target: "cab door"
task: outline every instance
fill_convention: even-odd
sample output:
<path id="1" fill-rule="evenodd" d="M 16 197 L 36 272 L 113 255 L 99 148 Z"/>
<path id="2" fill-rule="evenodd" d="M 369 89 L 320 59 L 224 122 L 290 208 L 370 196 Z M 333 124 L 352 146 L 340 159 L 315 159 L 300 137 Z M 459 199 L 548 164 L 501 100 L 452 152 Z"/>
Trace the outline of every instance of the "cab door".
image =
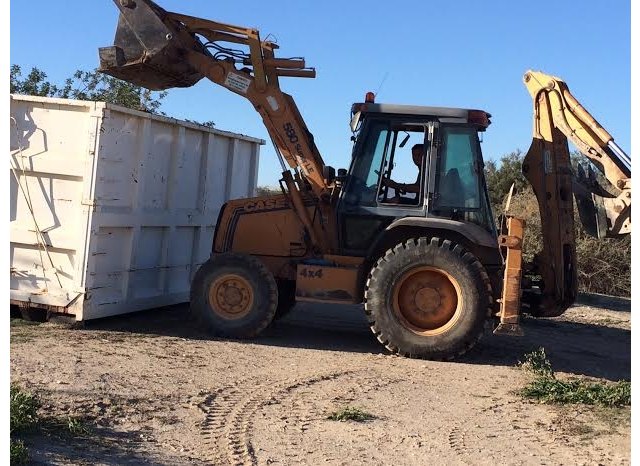
<path id="1" fill-rule="evenodd" d="M 361 255 L 365 253 L 376 238 L 394 219 L 407 216 L 425 216 L 427 207 L 426 198 L 426 170 L 430 146 L 426 140 L 431 123 L 423 121 L 407 121 L 401 118 L 394 119 L 371 118 L 364 121 L 355 145 L 351 164 L 345 187 L 342 192 L 338 207 L 338 219 L 341 251 L 346 255 Z M 417 180 L 421 188 L 410 205 L 394 201 L 398 196 L 391 196 L 382 179 L 403 180 L 413 183 Z M 423 158 L 421 167 L 416 167 L 411 160 L 411 147 L 416 143 L 422 143 L 428 148 Z"/>
<path id="2" fill-rule="evenodd" d="M 438 149 L 437 157 L 433 157 L 431 171 L 432 175 L 429 187 L 432 199 L 430 203 L 429 213 L 436 216 L 463 222 L 473 223 L 483 228 L 495 236 L 495 225 L 490 207 L 484 174 L 484 167 L 478 134 L 476 128 L 464 125 L 440 125 L 437 133 Z"/>

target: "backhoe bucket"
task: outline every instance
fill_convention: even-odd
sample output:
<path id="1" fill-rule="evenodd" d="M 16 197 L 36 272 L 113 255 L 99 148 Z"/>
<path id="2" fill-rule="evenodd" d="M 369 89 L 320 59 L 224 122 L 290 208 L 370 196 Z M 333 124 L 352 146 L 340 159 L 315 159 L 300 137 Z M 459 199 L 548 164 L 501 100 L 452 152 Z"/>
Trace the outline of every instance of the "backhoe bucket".
<path id="1" fill-rule="evenodd" d="M 120 11 L 118 23 L 113 46 L 99 48 L 100 66 L 99 71 L 131 83 L 153 90 L 160 90 L 176 87 L 191 87 L 204 76 L 188 63 L 184 57 L 187 50 L 194 50 L 208 54 L 201 42 L 180 23 L 167 17 L 167 12 L 149 0 L 113 0 Z"/>
<path id="2" fill-rule="evenodd" d="M 603 191 L 602 187 L 598 184 L 595 174 L 589 165 L 586 174 L 582 165 L 578 165 L 576 178 L 575 176 L 573 180 L 573 191 L 580 219 L 586 233 L 599 239 L 606 237 L 608 228 L 607 223 L 607 216 L 602 196 L 595 193 Z"/>

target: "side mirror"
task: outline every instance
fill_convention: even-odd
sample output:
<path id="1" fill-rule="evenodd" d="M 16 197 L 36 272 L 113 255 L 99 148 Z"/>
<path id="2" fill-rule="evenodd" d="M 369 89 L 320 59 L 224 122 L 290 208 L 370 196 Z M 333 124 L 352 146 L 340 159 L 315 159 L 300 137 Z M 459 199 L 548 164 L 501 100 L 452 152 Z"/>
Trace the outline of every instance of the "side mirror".
<path id="1" fill-rule="evenodd" d="M 350 127 L 352 132 L 354 133 L 358 130 L 361 116 L 361 112 L 359 111 L 354 114 L 353 115 L 350 122 Z"/>
<path id="2" fill-rule="evenodd" d="M 334 168 L 330 166 L 326 165 L 323 168 L 323 176 L 327 183 L 330 184 L 336 179 L 336 172 Z"/>

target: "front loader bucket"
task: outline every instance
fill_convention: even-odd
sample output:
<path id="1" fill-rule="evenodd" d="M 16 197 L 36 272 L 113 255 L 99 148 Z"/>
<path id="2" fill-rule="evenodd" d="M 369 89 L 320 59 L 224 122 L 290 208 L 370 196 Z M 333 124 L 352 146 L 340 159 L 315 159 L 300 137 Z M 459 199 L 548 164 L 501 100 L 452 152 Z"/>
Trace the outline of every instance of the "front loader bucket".
<path id="1" fill-rule="evenodd" d="M 185 51 L 194 50 L 208 54 L 201 42 L 180 23 L 169 18 L 167 12 L 149 0 L 113 0 L 120 11 L 118 23 L 113 46 L 99 48 L 100 66 L 99 71 L 131 83 L 153 90 L 160 90 L 176 87 L 190 87 L 199 81 L 203 76 L 185 60 Z"/>

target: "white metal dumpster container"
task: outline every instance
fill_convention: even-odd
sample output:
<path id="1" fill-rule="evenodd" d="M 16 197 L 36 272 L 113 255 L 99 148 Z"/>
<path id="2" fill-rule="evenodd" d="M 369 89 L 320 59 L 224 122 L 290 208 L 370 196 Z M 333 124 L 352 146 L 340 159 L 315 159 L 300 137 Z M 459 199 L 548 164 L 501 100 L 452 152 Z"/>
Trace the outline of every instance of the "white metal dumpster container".
<path id="1" fill-rule="evenodd" d="M 12 303 L 74 314 L 79 321 L 189 301 L 190 278 L 210 254 L 213 233 L 221 206 L 227 199 L 254 196 L 257 179 L 259 149 L 263 140 L 137 111 L 106 103 L 11 95 L 10 126 L 10 297 Z"/>

